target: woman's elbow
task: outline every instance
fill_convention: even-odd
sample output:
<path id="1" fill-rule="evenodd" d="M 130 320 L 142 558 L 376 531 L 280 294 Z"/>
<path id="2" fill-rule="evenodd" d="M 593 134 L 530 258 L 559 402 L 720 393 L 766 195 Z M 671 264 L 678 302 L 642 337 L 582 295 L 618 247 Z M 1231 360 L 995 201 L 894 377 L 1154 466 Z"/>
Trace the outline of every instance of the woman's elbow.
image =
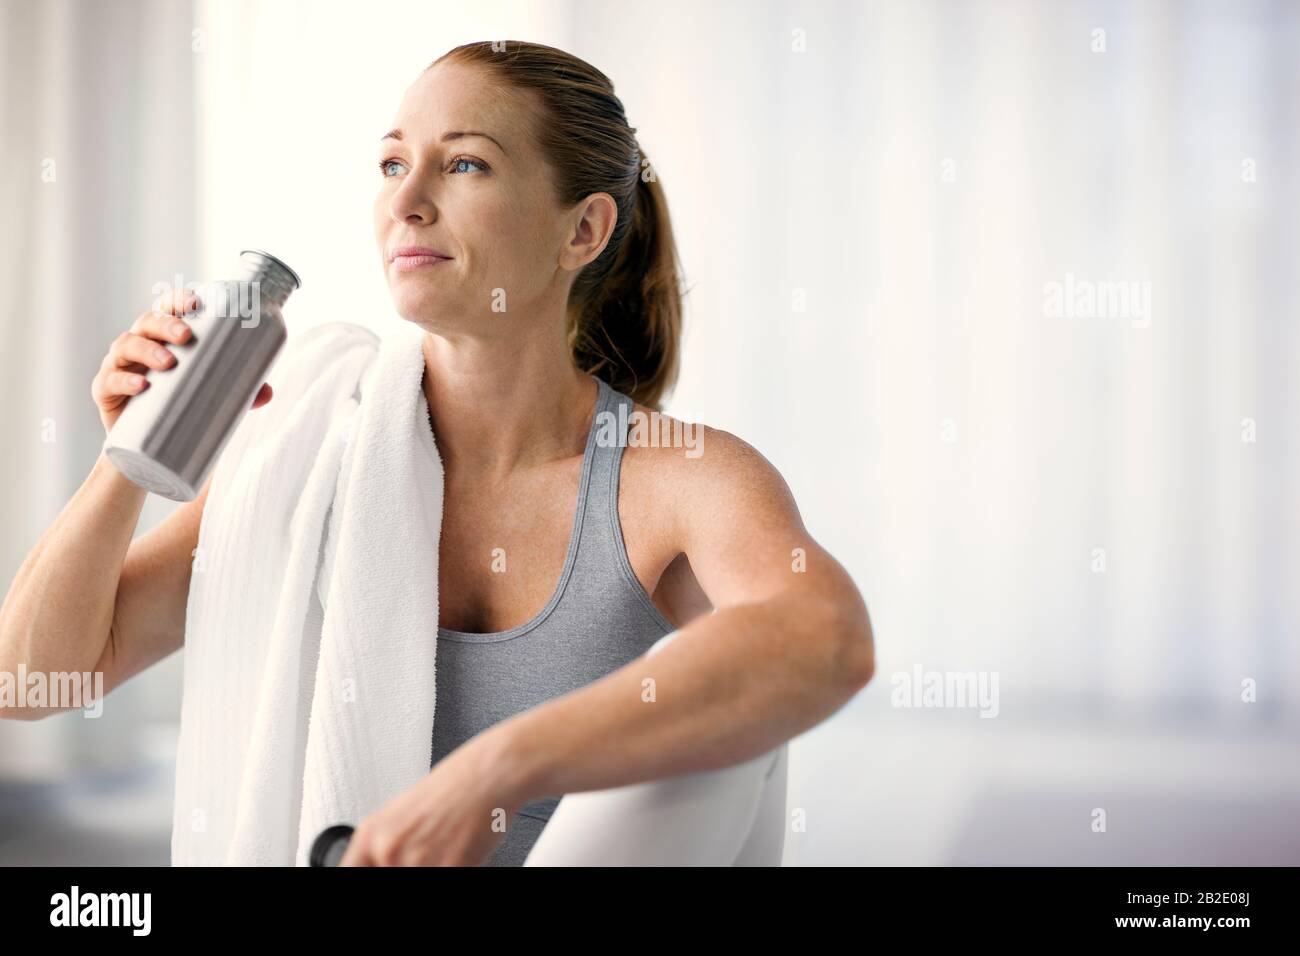
<path id="1" fill-rule="evenodd" d="M 849 682 L 851 691 L 855 693 L 869 683 L 875 672 L 874 637 L 868 612 L 864 602 L 856 587 L 851 586 L 830 601 L 833 620 L 830 632 L 837 635 L 839 655 L 836 674 Z"/>
<path id="2" fill-rule="evenodd" d="M 853 671 L 857 688 L 861 689 L 871 680 L 875 673 L 874 641 L 869 618 L 864 605 L 860 623 L 851 633 L 849 640 L 855 655 L 855 665 Z"/>

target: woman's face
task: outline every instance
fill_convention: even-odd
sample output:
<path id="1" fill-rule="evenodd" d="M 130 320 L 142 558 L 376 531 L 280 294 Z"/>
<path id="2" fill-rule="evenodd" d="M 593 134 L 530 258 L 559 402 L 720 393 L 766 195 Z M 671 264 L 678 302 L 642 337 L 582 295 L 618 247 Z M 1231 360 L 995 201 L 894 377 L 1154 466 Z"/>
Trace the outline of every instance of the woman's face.
<path id="1" fill-rule="evenodd" d="M 531 115 L 520 95 L 490 84 L 482 69 L 463 65 L 441 64 L 425 72 L 404 95 L 390 134 L 380 142 L 380 185 L 374 208 L 376 237 L 386 278 L 399 314 L 429 331 L 452 332 L 511 327 L 500 314 L 535 314 L 556 296 L 562 307 L 570 273 L 559 268 L 566 225 L 560 205 L 555 201 L 550 170 L 535 150 L 530 134 Z M 425 246 L 448 258 L 428 264 L 391 259 L 398 248 Z"/>

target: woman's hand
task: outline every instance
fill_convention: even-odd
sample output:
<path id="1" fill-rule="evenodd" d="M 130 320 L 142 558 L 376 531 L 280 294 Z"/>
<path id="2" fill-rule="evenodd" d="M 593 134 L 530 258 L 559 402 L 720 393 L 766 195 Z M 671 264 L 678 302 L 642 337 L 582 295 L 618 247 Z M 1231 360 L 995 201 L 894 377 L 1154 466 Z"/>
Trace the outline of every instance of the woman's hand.
<path id="1" fill-rule="evenodd" d="M 144 390 L 148 384 L 146 376 L 149 369 L 169 369 L 176 363 L 176 355 L 163 344 L 183 344 L 189 340 L 192 329 L 180 316 L 196 311 L 200 304 L 196 294 L 181 287 L 164 294 L 157 303 L 157 309 L 139 315 L 129 330 L 122 333 L 114 340 L 91 384 L 91 394 L 98 408 L 106 433 L 110 431 L 130 398 Z M 271 400 L 271 385 L 263 383 L 251 407 L 257 408 Z"/>
<path id="2" fill-rule="evenodd" d="M 491 730 L 470 739 L 437 763 L 419 783 L 397 796 L 385 806 L 362 821 L 353 834 L 339 866 L 478 866 L 485 862 L 503 840 L 517 810 L 527 801 L 492 768 L 502 766 Z"/>

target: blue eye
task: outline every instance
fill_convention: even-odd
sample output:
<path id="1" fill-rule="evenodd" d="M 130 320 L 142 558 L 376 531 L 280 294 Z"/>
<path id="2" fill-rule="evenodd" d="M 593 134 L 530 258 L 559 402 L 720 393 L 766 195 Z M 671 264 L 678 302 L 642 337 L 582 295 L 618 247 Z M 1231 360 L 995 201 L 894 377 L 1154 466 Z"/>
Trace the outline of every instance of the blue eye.
<path id="1" fill-rule="evenodd" d="M 484 173 L 489 172 L 489 167 L 481 161 L 464 156 L 453 159 L 448 167 L 448 172 L 461 173 L 472 171 L 464 167 L 474 167 Z M 404 166 L 401 161 L 394 159 L 386 159 L 380 161 L 378 165 L 382 175 L 386 178 L 390 178 L 389 167 L 393 165 Z"/>
<path id="2" fill-rule="evenodd" d="M 487 168 L 485 164 L 471 158 L 462 156 L 457 158 L 452 161 L 451 166 L 452 170 L 459 172 L 465 171 L 458 168 L 464 164 L 467 164 L 478 167 L 481 171 L 486 172 Z"/>

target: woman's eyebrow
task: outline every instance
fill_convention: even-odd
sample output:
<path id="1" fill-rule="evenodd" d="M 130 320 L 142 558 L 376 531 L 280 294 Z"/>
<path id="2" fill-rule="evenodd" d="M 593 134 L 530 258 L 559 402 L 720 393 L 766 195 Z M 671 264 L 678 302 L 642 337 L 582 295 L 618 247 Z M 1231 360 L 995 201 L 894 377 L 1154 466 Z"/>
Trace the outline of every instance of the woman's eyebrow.
<path id="1" fill-rule="evenodd" d="M 443 142 L 466 137 L 481 137 L 492 141 L 502 153 L 508 155 L 506 150 L 497 139 L 483 131 L 451 131 L 444 134 L 441 138 Z M 382 137 L 380 143 L 388 139 L 403 140 L 403 132 L 396 128 L 391 130 Z"/>

